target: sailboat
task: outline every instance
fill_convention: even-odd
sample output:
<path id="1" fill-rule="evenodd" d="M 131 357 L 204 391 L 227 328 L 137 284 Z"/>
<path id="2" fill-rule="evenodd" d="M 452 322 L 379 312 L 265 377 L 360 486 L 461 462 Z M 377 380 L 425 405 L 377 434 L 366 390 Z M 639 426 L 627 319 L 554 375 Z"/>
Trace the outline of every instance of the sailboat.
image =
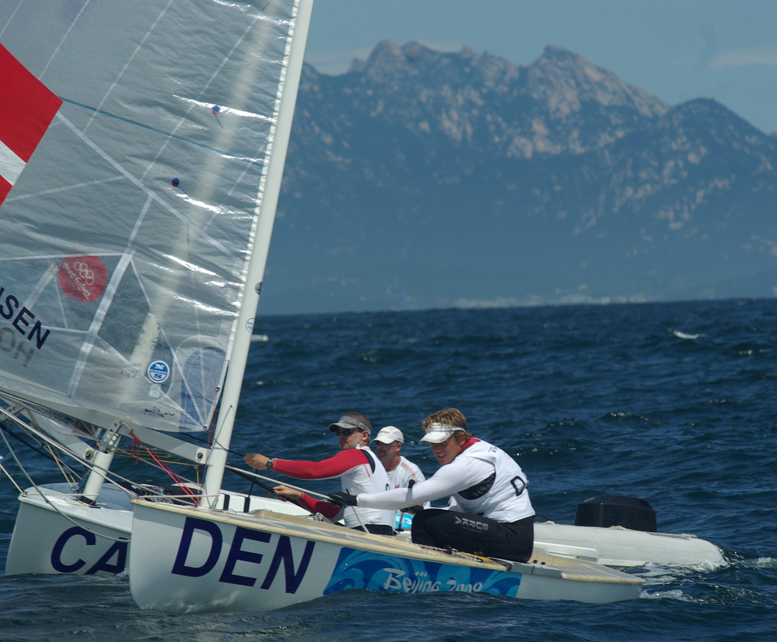
<path id="1" fill-rule="evenodd" d="M 264 6 L 284 15 L 277 28 L 285 33 L 281 72 L 266 89 L 278 97 L 267 116 L 273 124 L 266 147 L 267 159 L 259 186 L 254 223 L 249 243 L 250 258 L 241 276 L 244 283 L 224 359 L 228 362 L 213 441 L 208 457 L 204 485 L 196 507 L 133 498 L 132 551 L 129 574 L 132 597 L 139 606 L 171 611 L 270 610 L 351 588 L 412 592 L 458 591 L 483 592 L 532 599 L 569 599 L 596 603 L 638 598 L 643 580 L 593 563 L 538 553 L 532 563 L 518 563 L 430 549 L 389 537 L 347 530 L 340 526 L 267 511 L 240 513 L 219 508 L 218 502 L 250 338 L 248 327 L 258 301 L 292 120 L 312 4 L 311 0 L 287 0 Z"/>
<path id="2" fill-rule="evenodd" d="M 32 487 L 23 492 L 6 568 L 9 573 L 116 573 L 129 568 L 132 596 L 141 607 L 171 610 L 271 609 L 349 588 L 412 592 L 479 591 L 523 598 L 607 602 L 638 597 L 643 580 L 592 562 L 572 544 L 552 543 L 524 564 L 435 550 L 311 520 L 290 504 L 227 491 L 221 485 L 266 262 L 313 0 L 267 0 L 226 4 L 215 0 L 148 0 L 128 14 L 123 0 L 75 0 L 61 4 L 29 0 L 0 10 L 1 93 L 6 107 L 0 118 L 0 358 L 0 413 L 7 424 L 26 430 L 46 446 L 64 451 L 89 469 L 82 482 Z M 203 484 L 177 480 L 175 492 L 128 482 L 110 485 L 112 460 L 120 443 L 127 442 L 169 453 L 207 469 Z M 186 433 L 210 436 L 204 445 L 185 438 Z"/>
<path id="3" fill-rule="evenodd" d="M 181 437 L 187 433 L 208 435 L 219 400 L 246 280 L 247 249 L 259 232 L 253 214 L 266 183 L 277 93 L 262 82 L 278 83 L 286 71 L 284 60 L 292 3 L 223 3 L 215 1 L 147 0 L 130 11 L 122 0 L 78 0 L 62 3 L 29 0 L 0 6 L 0 159 L 0 418 L 3 441 L 14 435 L 49 452 L 68 479 L 60 484 L 35 485 L 23 491 L 6 564 L 6 573 L 114 574 L 128 568 L 132 518 L 130 499 L 140 493 L 164 498 L 159 501 L 196 501 L 201 485 L 174 476 L 169 489 L 118 479 L 110 468 L 121 445 L 177 457 L 197 467 L 206 464 L 212 446 Z M 276 511 L 298 514 L 301 509 L 272 500 L 219 490 L 214 500 L 219 506 L 255 510 L 272 506 Z M 251 314 L 240 320 L 242 332 L 251 333 Z M 258 299 L 259 282 L 248 296 Z"/>

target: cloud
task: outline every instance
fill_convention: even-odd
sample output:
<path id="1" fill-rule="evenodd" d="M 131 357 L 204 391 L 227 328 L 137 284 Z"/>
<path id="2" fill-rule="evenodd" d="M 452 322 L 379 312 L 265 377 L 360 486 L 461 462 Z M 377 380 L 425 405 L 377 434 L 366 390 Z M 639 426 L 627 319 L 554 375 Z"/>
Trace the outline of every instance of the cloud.
<path id="1" fill-rule="evenodd" d="M 739 67 L 757 65 L 777 65 L 777 47 L 772 46 L 749 49 L 742 49 L 714 55 L 711 59 L 710 66 L 715 69 L 722 69 L 728 67 Z"/>

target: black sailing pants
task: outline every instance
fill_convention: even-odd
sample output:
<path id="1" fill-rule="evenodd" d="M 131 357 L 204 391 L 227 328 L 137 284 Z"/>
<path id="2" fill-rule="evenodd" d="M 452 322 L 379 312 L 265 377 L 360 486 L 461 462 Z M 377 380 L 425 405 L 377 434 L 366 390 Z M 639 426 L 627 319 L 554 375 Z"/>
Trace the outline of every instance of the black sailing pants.
<path id="1" fill-rule="evenodd" d="M 451 547 L 460 551 L 484 556 L 524 562 L 529 560 L 533 549 L 534 515 L 511 523 L 502 523 L 482 516 L 440 509 L 427 509 L 416 514 L 413 519 L 411 534 L 414 543 L 442 548 Z"/>

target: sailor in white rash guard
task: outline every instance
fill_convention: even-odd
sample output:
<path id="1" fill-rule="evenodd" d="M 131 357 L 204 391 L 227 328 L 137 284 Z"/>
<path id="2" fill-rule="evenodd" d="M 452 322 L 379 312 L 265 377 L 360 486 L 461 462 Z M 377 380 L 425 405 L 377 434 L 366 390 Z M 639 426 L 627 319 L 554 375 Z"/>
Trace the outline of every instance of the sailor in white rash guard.
<path id="1" fill-rule="evenodd" d="M 333 501 L 342 501 L 364 507 L 398 510 L 451 495 L 449 510 L 430 509 L 419 512 L 413 519 L 412 538 L 415 543 L 443 548 L 451 547 L 461 551 L 519 561 L 527 561 L 532 553 L 534 511 L 531 504 L 527 487 L 528 482 L 520 467 L 501 449 L 472 437 L 466 428 L 466 419 L 456 409 L 447 409 L 431 415 L 424 422 L 425 436 L 420 440 L 430 443 L 441 467 L 432 477 L 409 488 L 398 488 L 385 492 L 361 494 L 351 498 L 339 493 L 332 496 Z"/>
<path id="2" fill-rule="evenodd" d="M 376 447 L 378 457 L 383 465 L 389 477 L 391 488 L 409 487 L 422 481 L 426 478 L 418 466 L 401 455 L 401 451 L 404 444 L 404 437 L 402 432 L 394 426 L 386 426 L 379 431 L 377 436 L 373 441 Z"/>

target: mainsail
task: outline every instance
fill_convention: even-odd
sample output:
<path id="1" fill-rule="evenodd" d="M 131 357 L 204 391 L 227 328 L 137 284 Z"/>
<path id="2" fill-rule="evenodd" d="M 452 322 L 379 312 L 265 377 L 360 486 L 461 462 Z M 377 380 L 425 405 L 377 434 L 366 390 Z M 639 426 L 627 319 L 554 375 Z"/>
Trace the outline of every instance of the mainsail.
<path id="1" fill-rule="evenodd" d="M 255 307 L 260 283 L 247 283 L 249 257 L 263 217 L 275 216 L 262 210 L 268 168 L 298 1 L 145 0 L 136 4 L 120 0 L 22 0 L 0 4 L 0 42 L 5 50 L 62 103 L 34 153 L 18 173 L 0 209 L 0 392 L 105 427 L 116 421 L 168 431 L 203 430 L 210 426 L 230 359 L 241 304 Z M 24 106 L 18 124 L 36 107 L 36 96 L 19 95 Z M 250 332 L 254 309 L 242 316 L 243 332 Z M 6 65 L 0 67 L 0 84 L 6 84 Z"/>

